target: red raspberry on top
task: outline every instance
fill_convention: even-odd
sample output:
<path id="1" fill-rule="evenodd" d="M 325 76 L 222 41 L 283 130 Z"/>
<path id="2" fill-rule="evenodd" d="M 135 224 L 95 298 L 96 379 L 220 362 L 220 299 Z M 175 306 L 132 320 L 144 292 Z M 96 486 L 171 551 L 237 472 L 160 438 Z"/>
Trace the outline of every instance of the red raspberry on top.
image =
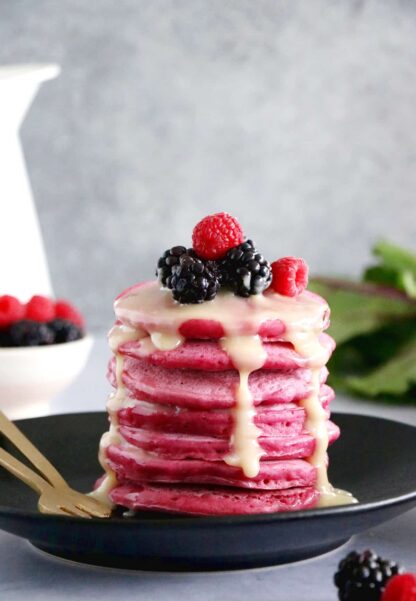
<path id="1" fill-rule="evenodd" d="M 40 295 L 34 295 L 29 301 L 26 305 L 25 314 L 26 319 L 27 319 L 39 322 L 47 322 L 55 318 L 55 311 L 54 302 L 50 298 Z"/>
<path id="2" fill-rule="evenodd" d="M 394 576 L 388 582 L 386 588 L 382 596 L 381 601 L 416 601 L 416 574 L 407 573 Z"/>
<path id="3" fill-rule="evenodd" d="M 199 257 L 209 260 L 215 260 L 221 258 L 232 248 L 241 244 L 244 240 L 243 230 L 237 220 L 228 213 L 223 212 L 207 216 L 198 223 L 194 228 L 192 238 L 193 248 Z"/>
<path id="4" fill-rule="evenodd" d="M 85 324 L 83 317 L 79 311 L 70 303 L 64 300 L 57 300 L 55 304 L 55 317 L 58 318 L 67 320 L 73 323 L 83 329 Z"/>
<path id="5" fill-rule="evenodd" d="M 273 278 L 272 281 L 271 286 L 274 291 L 285 296 L 294 297 L 303 292 L 308 283 L 308 267 L 306 263 L 302 258 L 289 257 L 285 257 L 275 261 L 271 265 Z"/>
<path id="6" fill-rule="evenodd" d="M 0 296 L 0 328 L 9 326 L 11 324 L 23 318 L 25 311 L 24 306 L 16 297 L 9 295 Z"/>

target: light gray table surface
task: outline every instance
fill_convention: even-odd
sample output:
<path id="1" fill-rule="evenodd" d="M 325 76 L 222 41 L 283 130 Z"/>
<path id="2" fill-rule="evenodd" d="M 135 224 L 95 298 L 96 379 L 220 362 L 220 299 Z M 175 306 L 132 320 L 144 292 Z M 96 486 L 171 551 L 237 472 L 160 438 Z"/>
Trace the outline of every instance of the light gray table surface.
<path id="1" fill-rule="evenodd" d="M 338 562 L 350 550 L 372 548 L 385 557 L 395 559 L 412 571 L 416 571 L 416 509 L 354 538 L 341 549 L 316 559 L 281 567 L 223 573 L 193 574 L 134 573 L 83 566 L 50 558 L 36 551 L 25 541 L 0 531 L 0 601 L 31 601 L 84 599 L 88 601 L 125 601 L 136 600 L 174 601 L 179 600 L 216 601 L 223 596 L 228 601 L 247 599 L 258 601 L 335 601 L 337 597 L 332 578 Z M 85 370 L 76 382 L 62 395 L 51 404 L 50 413 L 63 413 L 96 410 L 104 410 L 109 387 L 105 379 L 106 362 L 109 356 L 104 337 L 98 337 Z M 416 425 L 416 408 L 404 407 L 391 407 L 339 397 L 333 404 L 333 410 L 373 414 Z"/>

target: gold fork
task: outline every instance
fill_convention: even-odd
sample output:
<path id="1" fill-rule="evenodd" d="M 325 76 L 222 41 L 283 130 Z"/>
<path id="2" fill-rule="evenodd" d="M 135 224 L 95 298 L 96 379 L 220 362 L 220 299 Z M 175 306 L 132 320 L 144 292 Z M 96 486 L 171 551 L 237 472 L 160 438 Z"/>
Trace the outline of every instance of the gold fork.
<path id="1" fill-rule="evenodd" d="M 86 518 L 95 517 L 105 518 L 110 516 L 111 508 L 96 499 L 71 489 L 68 484 L 51 463 L 46 458 L 6 416 L 0 410 L 0 432 L 18 448 L 40 472 L 46 480 L 18 460 L 4 449 L 0 448 L 0 463 L 4 468 L 30 486 L 40 495 L 38 507 L 41 512 L 51 514 L 58 514 L 75 515 Z"/>

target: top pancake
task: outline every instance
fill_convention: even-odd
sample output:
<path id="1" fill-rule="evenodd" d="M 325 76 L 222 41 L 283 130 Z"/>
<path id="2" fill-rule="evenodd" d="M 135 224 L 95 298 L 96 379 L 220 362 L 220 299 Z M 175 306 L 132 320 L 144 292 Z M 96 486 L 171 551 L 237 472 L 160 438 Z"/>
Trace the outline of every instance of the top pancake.
<path id="1" fill-rule="evenodd" d="M 269 289 L 265 293 L 247 298 L 241 298 L 229 292 L 221 292 L 212 301 L 191 305 L 181 305 L 174 300 L 170 291 L 161 287 L 157 280 L 136 285 L 126 290 L 117 297 L 114 306 L 116 317 L 120 322 L 142 329 L 144 333 L 159 332 L 178 334 L 187 339 L 218 339 L 228 335 L 252 335 L 257 334 L 264 340 L 281 340 L 288 329 L 312 330 L 316 332 L 325 330 L 329 324 L 329 309 L 326 301 L 317 295 L 307 291 L 294 298 L 282 296 Z"/>

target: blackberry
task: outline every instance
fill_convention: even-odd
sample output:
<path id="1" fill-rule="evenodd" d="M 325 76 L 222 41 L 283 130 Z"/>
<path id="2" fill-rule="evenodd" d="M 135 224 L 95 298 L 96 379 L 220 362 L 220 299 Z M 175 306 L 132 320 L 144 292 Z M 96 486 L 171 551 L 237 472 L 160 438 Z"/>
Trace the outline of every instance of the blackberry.
<path id="1" fill-rule="evenodd" d="M 79 339 L 83 337 L 83 332 L 81 328 L 68 320 L 62 319 L 54 319 L 47 324 L 53 335 L 53 343 L 62 343 L 74 341 Z"/>
<path id="2" fill-rule="evenodd" d="M 165 251 L 162 256 L 159 260 L 157 266 L 156 274 L 162 285 L 171 288 L 170 283 L 170 279 L 172 275 L 172 268 L 179 264 L 179 260 L 182 255 L 186 253 L 189 254 L 193 253 L 192 249 L 187 249 L 183 246 L 175 246 Z"/>
<path id="3" fill-rule="evenodd" d="M 9 327 L 3 327 L 5 328 L 0 328 L 0 347 L 7 347 L 11 346 L 10 342 L 10 334 Z"/>
<path id="4" fill-rule="evenodd" d="M 9 346 L 15 347 L 36 346 L 52 344 L 54 341 L 53 333 L 46 323 L 43 323 L 24 319 L 26 320 L 21 320 L 12 324 L 9 329 Z"/>
<path id="5" fill-rule="evenodd" d="M 221 285 L 231 289 L 237 296 L 247 297 L 251 295 L 259 294 L 269 287 L 272 279 L 271 265 L 256 249 L 254 243 L 250 240 L 246 240 L 245 242 L 229 250 L 220 263 L 221 279 Z"/>
<path id="6" fill-rule="evenodd" d="M 184 304 L 193 304 L 200 303 L 211 300 L 215 297 L 220 287 L 218 267 L 216 263 L 212 261 L 205 261 L 197 257 L 196 253 L 191 248 L 182 252 L 183 247 L 175 247 L 169 251 L 160 259 L 159 264 L 164 263 L 160 268 L 158 265 L 159 276 L 160 281 L 167 287 L 172 290 L 173 298 L 177 301 Z M 174 252 L 178 254 L 171 254 Z"/>
<path id="7" fill-rule="evenodd" d="M 351 552 L 339 563 L 338 570 L 334 577 L 335 584 L 339 590 L 338 595 L 340 601 L 380 601 L 382 594 L 389 579 L 402 571 L 396 563 L 391 561 L 382 559 L 371 550 L 367 550 L 360 554 L 355 551 Z"/>

